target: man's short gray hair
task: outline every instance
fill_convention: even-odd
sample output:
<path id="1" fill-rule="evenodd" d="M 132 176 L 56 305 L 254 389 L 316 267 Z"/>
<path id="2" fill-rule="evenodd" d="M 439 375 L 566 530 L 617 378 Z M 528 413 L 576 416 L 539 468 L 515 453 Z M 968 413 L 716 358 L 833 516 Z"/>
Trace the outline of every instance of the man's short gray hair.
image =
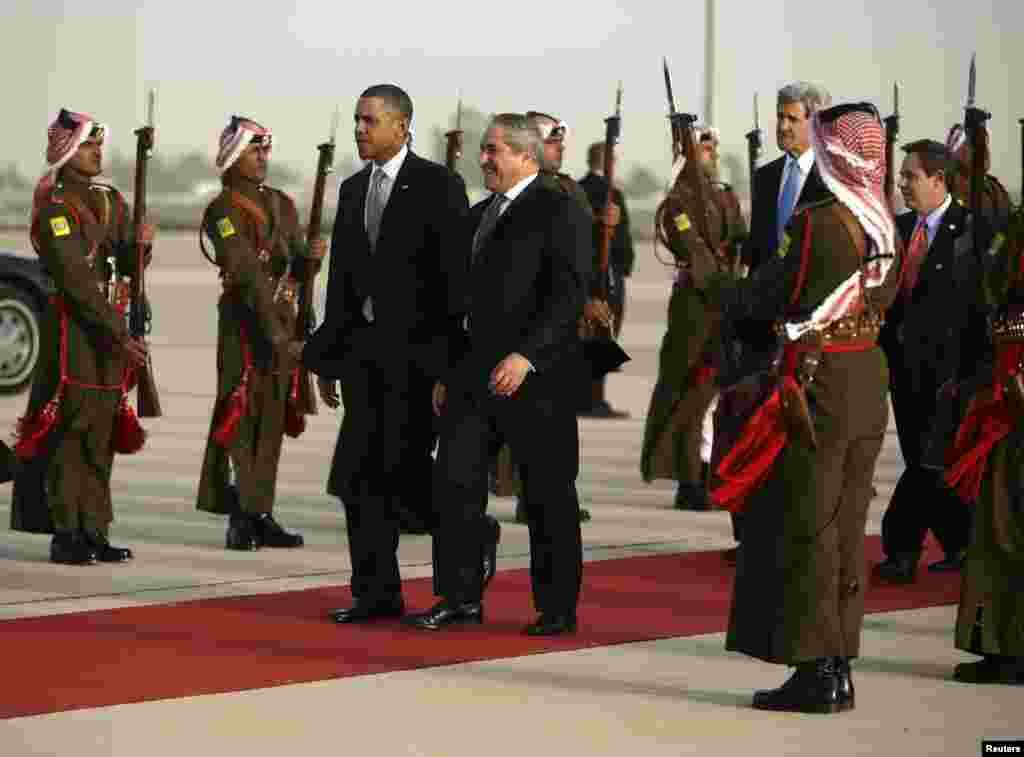
<path id="1" fill-rule="evenodd" d="M 526 154 L 540 164 L 542 156 L 542 140 L 539 132 L 530 122 L 525 114 L 517 113 L 501 113 L 492 116 L 487 130 L 494 127 L 502 128 L 503 140 L 515 154 Z"/>
<path id="2" fill-rule="evenodd" d="M 803 103 L 807 117 L 817 111 L 830 107 L 832 103 L 832 98 L 829 92 L 822 86 L 802 81 L 798 81 L 786 85 L 778 91 L 778 104 Z"/>

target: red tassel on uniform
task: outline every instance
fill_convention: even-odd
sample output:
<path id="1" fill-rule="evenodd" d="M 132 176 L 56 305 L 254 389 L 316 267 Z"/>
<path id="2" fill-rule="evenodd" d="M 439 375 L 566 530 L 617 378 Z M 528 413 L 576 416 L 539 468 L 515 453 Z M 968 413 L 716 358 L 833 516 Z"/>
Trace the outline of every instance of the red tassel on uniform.
<path id="1" fill-rule="evenodd" d="M 292 438 L 297 438 L 305 431 L 306 425 L 305 415 L 299 409 L 298 397 L 299 387 L 299 370 L 297 366 L 291 374 L 288 396 L 286 400 L 285 433 Z"/>
<path id="2" fill-rule="evenodd" d="M 144 445 L 147 435 L 140 422 L 134 409 L 129 403 L 126 395 L 122 395 L 115 422 L 114 435 L 114 451 L 121 454 L 132 454 L 141 450 Z"/>
<path id="3" fill-rule="evenodd" d="M 213 436 L 214 441 L 219 445 L 226 448 L 230 446 L 235 440 L 241 420 L 246 414 L 248 407 L 248 367 L 243 372 L 240 383 L 222 404 L 217 414 L 217 421 Z"/>
<path id="4" fill-rule="evenodd" d="M 56 426 L 60 413 L 60 407 L 63 391 L 63 382 L 58 387 L 53 398 L 49 401 L 33 416 L 22 416 L 17 423 L 17 436 L 14 449 L 18 458 L 22 460 L 30 460 L 39 454 L 46 439 Z"/>

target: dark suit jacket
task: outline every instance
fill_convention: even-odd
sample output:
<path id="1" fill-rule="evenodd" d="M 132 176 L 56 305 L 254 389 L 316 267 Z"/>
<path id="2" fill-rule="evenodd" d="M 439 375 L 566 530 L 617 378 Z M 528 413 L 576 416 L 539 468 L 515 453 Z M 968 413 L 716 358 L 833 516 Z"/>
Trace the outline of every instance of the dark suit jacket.
<path id="1" fill-rule="evenodd" d="M 548 188 L 537 178 L 506 208 L 489 238 L 475 256 L 457 314 L 469 314 L 469 329 L 457 354 L 453 355 L 447 383 L 453 388 L 471 393 L 486 392 L 491 371 L 506 356 L 517 351 L 529 360 L 537 372 L 527 380 L 532 387 L 556 390 L 572 386 L 581 368 L 581 345 L 577 331 L 577 319 L 581 314 L 593 266 L 592 221 L 573 198 Z M 490 198 L 471 208 L 466 238 L 468 248 L 485 209 L 494 200 Z"/>
<path id="2" fill-rule="evenodd" d="M 887 317 L 879 339 L 890 364 L 890 380 L 904 455 L 914 457 L 915 445 L 921 444 L 920 436 L 931 432 L 936 410 L 936 394 L 944 382 L 969 375 L 986 352 L 985 317 L 978 302 L 980 267 L 972 248 L 972 237 L 968 211 L 954 201 L 943 218 L 923 262 L 909 302 L 899 294 Z M 918 221 L 918 215 L 912 212 L 897 216 L 897 227 L 906 247 Z"/>
<path id="3" fill-rule="evenodd" d="M 774 254 L 778 246 L 777 224 L 778 212 L 778 197 L 786 159 L 786 154 L 759 168 L 754 174 L 754 201 L 751 211 L 750 236 L 743 256 L 752 271 Z M 806 181 L 795 207 L 805 204 L 827 191 L 815 165 Z"/>
<path id="4" fill-rule="evenodd" d="M 312 371 L 326 378 L 340 378 L 344 362 L 358 352 L 360 359 L 378 359 L 389 364 L 408 359 L 430 376 L 438 377 L 447 361 L 447 345 L 454 326 L 448 318 L 468 262 L 464 241 L 464 224 L 468 203 L 463 182 L 442 166 L 409 152 L 399 171 L 381 220 L 377 245 L 372 254 L 365 228 L 365 204 L 371 168 L 370 164 L 341 184 L 333 233 L 324 323 L 310 336 L 302 359 Z M 366 296 L 371 296 L 376 326 L 372 340 L 357 343 L 366 323 L 362 310 Z"/>

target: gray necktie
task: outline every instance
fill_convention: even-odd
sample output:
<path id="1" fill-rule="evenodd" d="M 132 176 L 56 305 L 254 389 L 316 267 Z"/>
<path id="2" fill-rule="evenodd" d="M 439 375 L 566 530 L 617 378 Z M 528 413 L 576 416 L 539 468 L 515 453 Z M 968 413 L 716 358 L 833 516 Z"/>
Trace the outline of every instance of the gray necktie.
<path id="1" fill-rule="evenodd" d="M 507 203 L 507 197 L 499 193 L 494 195 L 492 202 L 486 209 L 482 217 L 474 238 L 473 251 L 473 259 L 475 260 L 479 251 L 486 242 L 492 233 L 500 217 L 502 208 Z"/>
<path id="2" fill-rule="evenodd" d="M 379 233 L 381 220 L 385 204 L 385 196 L 384 192 L 388 176 L 384 170 L 379 168 L 374 171 L 371 181 L 371 186 L 367 200 L 366 230 L 371 244 L 371 248 L 375 248 Z"/>

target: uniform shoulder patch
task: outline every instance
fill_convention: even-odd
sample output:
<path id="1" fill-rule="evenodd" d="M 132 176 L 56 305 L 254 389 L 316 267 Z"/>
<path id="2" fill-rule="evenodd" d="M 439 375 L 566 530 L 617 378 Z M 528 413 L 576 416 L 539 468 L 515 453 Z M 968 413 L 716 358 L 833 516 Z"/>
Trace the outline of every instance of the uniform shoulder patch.
<path id="1" fill-rule="evenodd" d="M 681 233 L 686 231 L 691 228 L 692 224 L 687 213 L 683 212 L 675 216 L 674 221 L 677 230 Z"/>
<path id="2" fill-rule="evenodd" d="M 216 222 L 216 226 L 221 237 L 222 238 L 227 238 L 236 234 L 236 231 L 229 217 L 223 217 Z"/>
<path id="3" fill-rule="evenodd" d="M 62 237 L 67 236 L 72 232 L 67 217 L 62 215 L 53 217 L 49 221 L 52 233 L 53 233 L 54 237 Z"/>
<path id="4" fill-rule="evenodd" d="M 788 254 L 792 243 L 792 239 L 788 232 L 783 232 L 783 236 L 778 248 L 777 253 L 780 258 L 785 258 Z"/>

